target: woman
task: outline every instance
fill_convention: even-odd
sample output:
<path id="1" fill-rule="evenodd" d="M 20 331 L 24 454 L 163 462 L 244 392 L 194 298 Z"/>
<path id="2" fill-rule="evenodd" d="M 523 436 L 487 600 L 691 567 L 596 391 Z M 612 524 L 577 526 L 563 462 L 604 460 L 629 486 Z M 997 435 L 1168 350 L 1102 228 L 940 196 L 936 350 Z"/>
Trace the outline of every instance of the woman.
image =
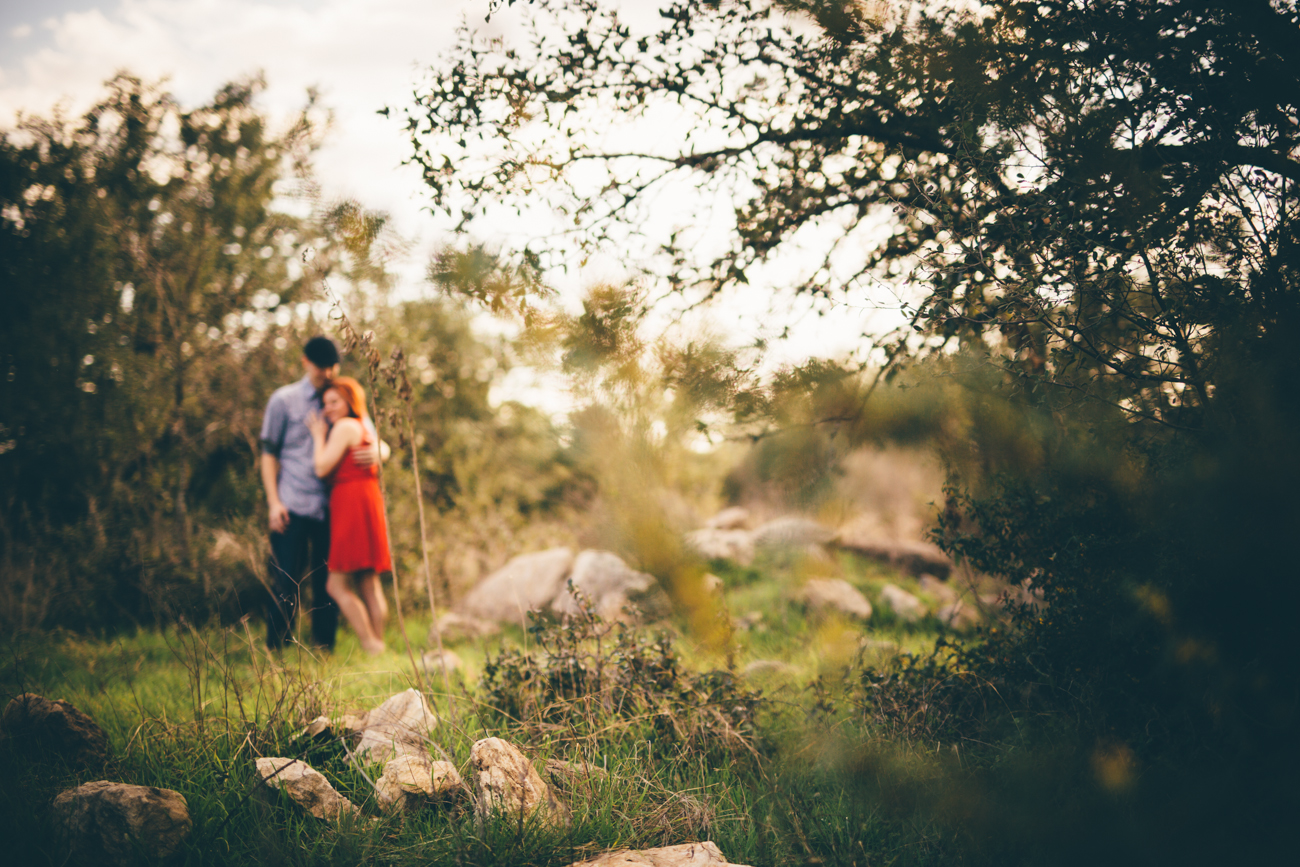
<path id="1" fill-rule="evenodd" d="M 323 393 L 323 418 L 312 414 L 307 420 L 313 438 L 316 475 L 322 478 L 333 476 L 329 504 L 330 526 L 329 572 L 326 589 L 359 637 L 363 650 L 375 656 L 385 650 L 383 635 L 388 608 L 377 573 L 391 570 L 384 505 L 378 482 L 378 466 L 361 467 L 353 460 L 352 449 L 371 442 L 363 388 L 353 377 L 335 377 Z"/>

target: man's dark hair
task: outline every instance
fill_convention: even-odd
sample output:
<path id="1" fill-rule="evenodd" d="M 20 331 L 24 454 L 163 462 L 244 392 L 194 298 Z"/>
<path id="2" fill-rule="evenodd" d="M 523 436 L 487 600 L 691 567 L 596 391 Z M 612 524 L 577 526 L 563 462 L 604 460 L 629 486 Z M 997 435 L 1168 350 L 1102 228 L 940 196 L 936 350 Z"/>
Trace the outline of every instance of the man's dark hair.
<path id="1" fill-rule="evenodd" d="M 307 341 L 303 348 L 304 355 L 311 363 L 320 368 L 327 368 L 338 364 L 340 360 L 340 355 L 336 344 L 329 338 L 319 334 Z"/>

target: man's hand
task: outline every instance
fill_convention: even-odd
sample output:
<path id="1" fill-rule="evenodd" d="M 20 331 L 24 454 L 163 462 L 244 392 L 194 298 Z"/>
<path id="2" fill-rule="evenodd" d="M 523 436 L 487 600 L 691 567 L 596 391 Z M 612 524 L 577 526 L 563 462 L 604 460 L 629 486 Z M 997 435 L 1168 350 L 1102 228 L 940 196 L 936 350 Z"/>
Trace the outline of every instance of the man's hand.
<path id="1" fill-rule="evenodd" d="M 269 527 L 272 532 L 278 534 L 284 533 L 287 529 L 289 521 L 289 512 L 282 502 L 277 502 L 269 505 Z"/>
<path id="2" fill-rule="evenodd" d="M 374 465 L 386 457 L 387 445 L 377 440 L 367 444 L 363 444 L 353 447 L 352 454 L 355 462 L 358 466 L 367 467 Z"/>
<path id="3" fill-rule="evenodd" d="M 287 508 L 280 500 L 278 494 L 279 459 L 275 456 L 264 452 L 260 457 L 259 464 L 260 473 L 267 496 L 269 516 L 269 527 L 272 533 L 283 533 L 287 528 L 289 520 L 289 512 Z"/>

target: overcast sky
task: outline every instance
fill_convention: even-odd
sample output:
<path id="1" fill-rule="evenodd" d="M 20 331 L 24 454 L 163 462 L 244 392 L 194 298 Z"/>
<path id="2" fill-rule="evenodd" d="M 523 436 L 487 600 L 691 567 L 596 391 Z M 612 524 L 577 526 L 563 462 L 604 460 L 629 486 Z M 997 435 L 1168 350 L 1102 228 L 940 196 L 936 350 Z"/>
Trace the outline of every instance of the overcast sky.
<path id="1" fill-rule="evenodd" d="M 513 27 L 508 15 L 483 23 L 489 0 L 97 0 L 0 0 L 0 126 L 11 126 L 18 112 L 46 114 L 58 103 L 75 115 L 101 95 L 103 82 L 121 69 L 151 81 L 164 80 L 184 105 L 200 104 L 230 80 L 262 71 L 268 84 L 261 108 L 283 123 L 303 104 L 308 87 L 317 87 L 337 121 L 317 161 L 318 175 L 329 196 L 353 196 L 366 205 L 390 212 L 396 230 L 416 242 L 414 255 L 402 272 L 416 281 L 429 248 L 447 239 L 446 226 L 427 212 L 417 171 L 401 164 L 409 149 L 397 123 L 375 113 L 384 105 L 405 106 L 422 74 L 451 43 L 462 19 L 509 36 Z M 793 359 L 806 354 L 838 355 L 857 345 L 870 312 L 864 307 L 839 306 L 825 318 L 807 317 L 777 358 Z M 717 308 L 707 315 L 738 343 L 748 342 L 762 330 L 766 302 L 750 298 Z M 621 5 L 635 18 L 654 17 L 655 6 L 647 0 L 625 0 Z M 564 288 L 572 301 L 585 277 L 571 275 Z M 586 280 L 617 277 L 610 258 L 601 273 L 586 275 Z"/>

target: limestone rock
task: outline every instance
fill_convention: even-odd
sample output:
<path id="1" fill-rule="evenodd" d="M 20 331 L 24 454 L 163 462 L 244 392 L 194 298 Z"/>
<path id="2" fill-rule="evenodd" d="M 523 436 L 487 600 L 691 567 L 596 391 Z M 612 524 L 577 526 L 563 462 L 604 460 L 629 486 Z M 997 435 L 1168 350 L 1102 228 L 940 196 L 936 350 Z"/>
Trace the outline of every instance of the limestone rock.
<path id="1" fill-rule="evenodd" d="M 835 544 L 839 547 L 868 558 L 883 562 L 912 575 L 930 574 L 942 579 L 948 577 L 952 570 L 952 562 L 942 550 L 932 543 L 920 541 L 896 539 L 863 532 L 853 525 L 847 525 L 835 536 Z"/>
<path id="2" fill-rule="evenodd" d="M 569 792 L 587 785 L 593 780 L 604 780 L 608 778 L 608 773 L 602 768 L 587 762 L 570 762 L 558 759 L 548 759 L 545 763 L 546 774 L 554 788 L 564 792 Z"/>
<path id="3" fill-rule="evenodd" d="M 753 533 L 742 529 L 725 529 L 705 528 L 689 532 L 685 538 L 686 544 L 704 558 L 712 560 L 728 560 L 747 567 L 753 562 L 755 550 Z"/>
<path id="4" fill-rule="evenodd" d="M 900 646 L 892 641 L 864 636 L 858 642 L 859 652 L 882 658 L 890 658 L 897 655 L 900 650 Z"/>
<path id="5" fill-rule="evenodd" d="M 961 600 L 957 600 L 940 608 L 936 613 L 937 619 L 946 626 L 955 630 L 965 630 L 978 625 L 982 618 L 979 611 L 971 604 Z"/>
<path id="6" fill-rule="evenodd" d="M 335 736 L 336 728 L 333 722 L 326 716 L 320 715 L 308 722 L 305 727 L 294 736 L 294 740 L 303 739 L 318 741 L 329 740 Z"/>
<path id="7" fill-rule="evenodd" d="M 925 616 L 927 612 L 924 603 L 915 595 L 893 584 L 886 584 L 881 591 L 881 602 L 889 608 L 898 618 L 907 622 L 915 622 Z"/>
<path id="8" fill-rule="evenodd" d="M 921 575 L 918 580 L 920 589 L 936 598 L 942 604 L 950 604 L 958 600 L 958 593 L 951 585 L 927 573 Z"/>
<path id="9" fill-rule="evenodd" d="M 761 632 L 766 631 L 767 628 L 764 622 L 764 614 L 760 611 L 750 611 L 743 615 L 737 616 L 732 618 L 731 622 L 733 630 L 738 631 L 752 631 Z"/>
<path id="10" fill-rule="evenodd" d="M 754 531 L 753 538 L 756 549 L 763 550 L 776 550 L 805 549 L 823 545 L 831 541 L 835 536 L 834 531 L 814 520 L 805 517 L 792 515 L 778 518 L 763 524 Z"/>
<path id="11" fill-rule="evenodd" d="M 17 696 L 6 705 L 1 721 L 5 736 L 10 739 L 24 752 L 46 753 L 60 756 L 73 765 L 88 766 L 102 765 L 109 755 L 109 744 L 107 736 L 94 720 L 67 701 L 48 699 L 35 694 L 25 693 Z"/>
<path id="12" fill-rule="evenodd" d="M 625 620 L 624 607 L 635 605 L 649 619 L 658 619 L 672 612 L 669 600 L 653 576 L 631 569 L 616 555 L 608 551 L 584 550 L 574 560 L 568 583 L 552 603 L 552 609 L 561 615 L 570 616 L 578 614 L 580 610 L 577 600 L 569 587 L 585 596 L 598 616 L 607 621 Z"/>
<path id="13" fill-rule="evenodd" d="M 751 517 L 749 510 L 743 507 L 733 506 L 722 510 L 707 521 L 705 525 L 708 529 L 727 530 L 738 530 L 747 528 Z"/>
<path id="14" fill-rule="evenodd" d="M 444 761 L 434 761 L 426 756 L 408 756 L 399 757 L 389 762 L 376 782 L 376 795 L 381 806 L 390 811 L 407 811 L 435 805 L 452 805 L 466 797 L 468 793 L 458 772 L 452 763 Z"/>
<path id="15" fill-rule="evenodd" d="M 279 757 L 265 757 L 256 759 L 257 774 L 269 788 L 282 791 L 314 817 L 336 822 L 345 816 L 360 816 L 360 810 L 345 797 L 338 793 L 324 776 L 301 760 Z"/>
<path id="16" fill-rule="evenodd" d="M 462 659 L 454 651 L 444 648 L 441 652 L 435 647 L 426 651 L 421 658 L 421 664 L 429 674 L 441 676 L 445 667 L 447 674 L 453 673 L 463 669 Z"/>
<path id="17" fill-rule="evenodd" d="M 509 622 L 526 627 L 528 611 L 542 609 L 553 601 L 563 588 L 565 580 L 574 564 L 574 556 L 570 549 L 562 547 L 518 556 L 477 584 L 465 598 L 461 607 L 463 613 L 471 617 L 498 622 Z"/>
<path id="18" fill-rule="evenodd" d="M 370 712 L 355 750 L 357 760 L 368 763 L 385 763 L 401 755 L 427 756 L 426 741 L 438 724 L 438 719 L 429 706 L 424 696 L 412 687 L 391 697 Z"/>
<path id="19" fill-rule="evenodd" d="M 142 857 L 161 860 L 176 854 L 191 832 L 192 824 L 186 800 L 180 793 L 171 790 L 100 780 L 61 792 L 53 802 L 53 819 L 67 864 L 137 864 Z"/>
<path id="20" fill-rule="evenodd" d="M 780 660 L 764 659 L 750 661 L 744 666 L 741 672 L 743 676 L 747 678 L 789 674 L 794 672 L 795 668 L 790 664 Z"/>
<path id="21" fill-rule="evenodd" d="M 703 582 L 706 593 L 713 596 L 720 596 L 724 594 L 725 588 L 725 584 L 722 578 L 711 573 L 706 573 L 703 577 Z"/>
<path id="22" fill-rule="evenodd" d="M 370 712 L 365 710 L 355 710 L 343 714 L 337 722 L 337 731 L 346 736 L 353 747 L 358 743 L 368 724 Z"/>
<path id="23" fill-rule="evenodd" d="M 439 632 L 444 643 L 451 643 L 469 640 L 480 640 L 499 633 L 501 628 L 498 623 L 456 612 L 446 612 L 439 616 L 435 626 L 431 627 L 428 637 L 428 643 L 437 646 Z"/>
<path id="24" fill-rule="evenodd" d="M 502 739 L 493 737 L 477 741 L 471 748 L 471 764 L 476 794 L 476 818 L 480 826 L 494 816 L 504 816 L 517 821 L 520 815 L 535 816 L 545 822 L 553 824 L 566 823 L 569 818 L 569 811 L 554 795 L 528 759 L 515 747 Z"/>
<path id="25" fill-rule="evenodd" d="M 639 850 L 620 849 L 604 853 L 590 860 L 575 863 L 569 867 L 721 867 L 729 864 L 716 845 L 709 841 L 698 843 L 690 843 L 658 848 Z"/>
<path id="26" fill-rule="evenodd" d="M 846 616 L 864 620 L 871 618 L 872 610 L 870 603 L 862 593 L 843 579 L 813 579 L 809 580 L 799 593 L 798 599 L 811 610 L 818 611 L 830 610 Z"/>

